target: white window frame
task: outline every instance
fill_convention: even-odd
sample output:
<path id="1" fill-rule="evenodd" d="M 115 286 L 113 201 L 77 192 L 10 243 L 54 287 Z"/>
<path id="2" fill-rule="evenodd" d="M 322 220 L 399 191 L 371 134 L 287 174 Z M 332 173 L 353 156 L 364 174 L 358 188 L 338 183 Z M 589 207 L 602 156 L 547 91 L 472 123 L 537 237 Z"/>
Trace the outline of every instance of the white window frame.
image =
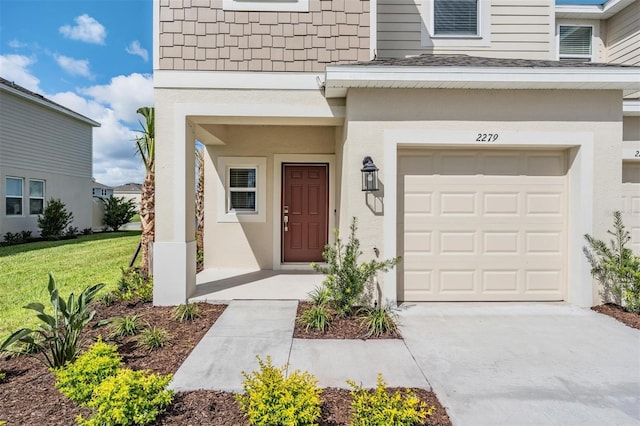
<path id="1" fill-rule="evenodd" d="M 37 216 L 44 213 L 46 196 L 46 181 L 41 179 L 30 179 L 28 180 L 29 186 L 29 195 L 28 199 L 29 215 L 32 216 Z M 31 199 L 41 199 L 43 204 L 43 212 L 41 213 L 34 213 L 36 214 L 31 213 L 31 202 L 30 204 Z M 35 197 L 31 195 L 31 182 L 38 182 L 42 183 L 42 197 Z"/>
<path id="2" fill-rule="evenodd" d="M 267 161 L 266 157 L 219 157 L 217 162 L 218 166 L 217 198 L 217 221 L 222 223 L 227 222 L 266 222 L 267 198 L 266 190 L 267 186 L 266 178 L 267 174 Z M 235 211 L 229 209 L 231 188 L 229 186 L 229 178 L 230 170 L 235 168 L 256 169 L 256 211 Z M 243 190 L 235 187 L 234 191 Z"/>
<path id="3" fill-rule="evenodd" d="M 422 47 L 489 47 L 491 40 L 490 36 L 491 22 L 491 0 L 478 0 L 478 9 L 477 13 L 478 21 L 476 35 L 435 35 L 435 0 L 425 0 L 421 10 L 422 20 L 421 43 Z"/>
<path id="4" fill-rule="evenodd" d="M 301 12 L 309 12 L 309 0 L 223 0 L 223 10 L 248 11 L 278 11 Z M 349 1 L 357 1 L 355 0 L 346 0 Z"/>
<path id="5" fill-rule="evenodd" d="M 4 211 L 4 215 L 8 217 L 21 217 L 25 216 L 24 199 L 24 192 L 25 194 L 24 187 L 24 178 L 11 176 L 5 176 L 5 180 L 4 185 L 5 191 L 4 195 L 5 195 Z M 8 195 L 6 191 L 7 187 L 7 180 L 9 179 L 19 180 L 21 183 L 21 196 L 19 197 L 11 195 Z M 8 214 L 6 206 L 6 200 L 9 198 L 20 198 L 21 210 L 21 214 Z"/>
<path id="6" fill-rule="evenodd" d="M 578 60 L 583 59 L 587 59 L 592 62 L 596 62 L 599 50 L 598 51 L 597 35 L 599 32 L 599 27 L 590 22 L 587 23 L 583 21 L 559 21 L 556 25 L 556 55 L 558 60 L 569 60 L 573 59 Z M 561 56 L 560 53 L 560 27 L 591 27 L 591 55 L 583 55 Z"/>
<path id="7" fill-rule="evenodd" d="M 227 190 L 227 201 L 226 208 L 227 212 L 242 213 L 257 213 L 258 209 L 258 169 L 254 166 L 230 166 L 226 168 Z M 254 187 L 232 187 L 230 183 L 231 181 L 231 170 L 254 170 L 256 181 Z M 247 193 L 255 193 L 255 205 L 254 209 L 234 209 L 232 206 L 232 193 L 240 193 L 238 192 Z"/>

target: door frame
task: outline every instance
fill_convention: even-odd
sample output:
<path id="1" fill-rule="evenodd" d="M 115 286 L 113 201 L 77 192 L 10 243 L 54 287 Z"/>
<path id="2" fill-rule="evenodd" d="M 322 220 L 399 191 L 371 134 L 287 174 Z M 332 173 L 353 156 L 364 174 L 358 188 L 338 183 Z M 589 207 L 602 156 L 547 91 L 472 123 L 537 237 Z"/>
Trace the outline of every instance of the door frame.
<path id="1" fill-rule="evenodd" d="M 336 226 L 335 182 L 335 154 L 274 154 L 273 175 L 273 213 L 272 217 L 273 227 L 273 270 L 312 270 L 311 265 L 298 263 L 290 264 L 281 262 L 282 244 L 281 222 L 280 220 L 282 200 L 282 172 L 284 163 L 307 164 L 328 164 L 328 243 L 333 244 L 335 240 L 333 230 Z"/>

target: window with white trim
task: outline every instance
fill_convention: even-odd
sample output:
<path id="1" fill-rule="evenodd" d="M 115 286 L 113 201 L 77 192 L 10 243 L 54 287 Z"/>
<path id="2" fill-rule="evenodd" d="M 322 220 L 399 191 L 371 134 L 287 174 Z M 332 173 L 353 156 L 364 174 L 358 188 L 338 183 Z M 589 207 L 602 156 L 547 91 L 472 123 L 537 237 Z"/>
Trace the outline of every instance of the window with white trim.
<path id="1" fill-rule="evenodd" d="M 227 207 L 227 212 L 246 212 L 253 213 L 257 212 L 257 167 L 229 167 L 227 171 L 227 179 L 228 185 L 227 190 L 228 194 Z"/>
<path id="2" fill-rule="evenodd" d="M 23 179 L 21 178 L 6 177 L 5 182 L 5 212 L 7 216 L 22 216 L 23 212 Z"/>
<path id="3" fill-rule="evenodd" d="M 491 6 L 492 0 L 424 0 L 421 9 L 422 26 L 421 33 L 421 47 L 454 47 L 458 48 L 487 47 L 491 46 Z"/>
<path id="4" fill-rule="evenodd" d="M 45 182 L 42 180 L 29 180 L 29 215 L 38 215 L 43 214 L 44 210 L 45 188 Z"/>
<path id="5" fill-rule="evenodd" d="M 435 36 L 478 36 L 478 0 L 433 0 L 433 31 Z"/>
<path id="6" fill-rule="evenodd" d="M 560 25 L 558 30 L 559 36 L 559 60 L 579 60 L 587 62 L 591 62 L 593 53 L 592 49 L 593 31 L 593 26 Z"/>

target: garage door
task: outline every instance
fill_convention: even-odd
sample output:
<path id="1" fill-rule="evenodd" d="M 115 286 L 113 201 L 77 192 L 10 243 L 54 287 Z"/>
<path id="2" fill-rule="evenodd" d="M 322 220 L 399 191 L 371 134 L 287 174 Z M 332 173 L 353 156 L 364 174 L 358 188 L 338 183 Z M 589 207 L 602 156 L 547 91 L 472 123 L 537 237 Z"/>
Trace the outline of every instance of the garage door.
<path id="1" fill-rule="evenodd" d="M 566 285 L 567 194 L 566 185 L 567 158 L 564 151 L 446 150 L 399 151 L 399 203 L 398 245 L 404 259 L 398 270 L 399 293 L 407 301 L 509 301 L 564 300 Z"/>
<path id="2" fill-rule="evenodd" d="M 640 162 L 623 162 L 623 181 L 622 186 L 623 208 L 623 220 L 626 228 L 631 234 L 630 248 L 640 256 Z"/>

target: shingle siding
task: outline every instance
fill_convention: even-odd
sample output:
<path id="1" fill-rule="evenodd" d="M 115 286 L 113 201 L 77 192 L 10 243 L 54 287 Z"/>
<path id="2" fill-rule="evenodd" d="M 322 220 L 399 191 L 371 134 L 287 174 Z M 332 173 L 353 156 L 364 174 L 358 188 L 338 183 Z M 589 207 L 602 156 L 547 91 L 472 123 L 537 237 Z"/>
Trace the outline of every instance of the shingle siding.
<path id="1" fill-rule="evenodd" d="M 370 60 L 370 20 L 368 0 L 309 0 L 309 12 L 263 12 L 222 10 L 222 0 L 161 0 L 160 5 L 160 70 L 205 70 L 228 71 L 244 70 L 261 71 L 323 71 L 327 63 L 337 64 Z"/>

